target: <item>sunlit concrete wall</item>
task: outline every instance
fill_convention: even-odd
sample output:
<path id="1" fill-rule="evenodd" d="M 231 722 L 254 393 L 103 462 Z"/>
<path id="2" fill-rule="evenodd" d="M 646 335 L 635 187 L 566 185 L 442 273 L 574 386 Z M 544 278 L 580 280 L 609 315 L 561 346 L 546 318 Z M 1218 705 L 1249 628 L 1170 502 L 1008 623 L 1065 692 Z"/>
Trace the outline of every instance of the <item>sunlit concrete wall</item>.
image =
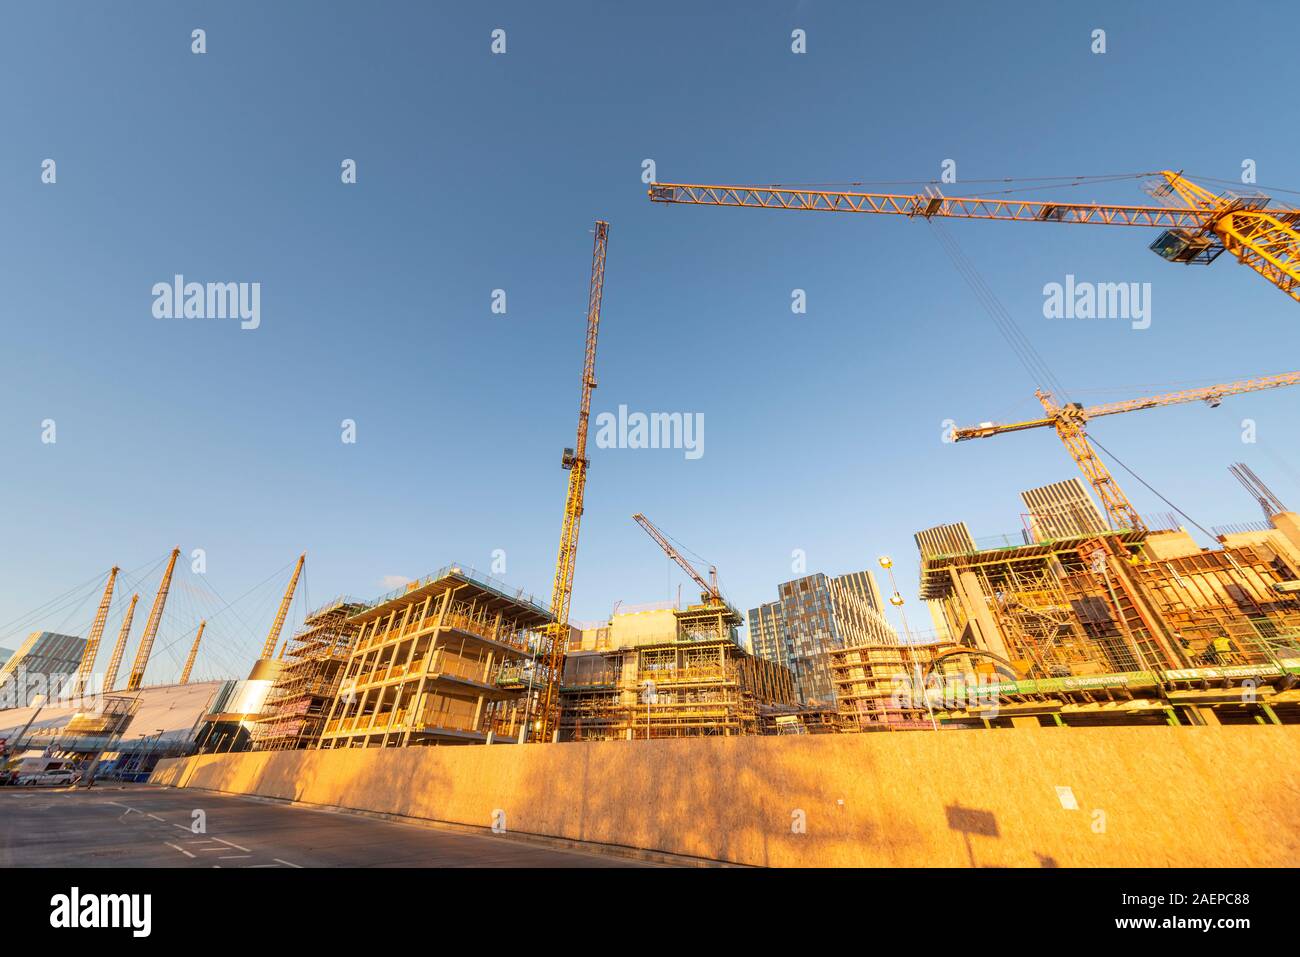
<path id="1" fill-rule="evenodd" d="M 508 830 L 649 849 L 754 865 L 805 866 L 1294 866 L 1300 863 L 1300 726 L 1228 726 L 1195 728 L 1051 728 L 675 740 L 393 750 L 373 749 L 211 755 L 163 762 L 153 782 L 264 796 L 486 827 L 501 813 Z"/>

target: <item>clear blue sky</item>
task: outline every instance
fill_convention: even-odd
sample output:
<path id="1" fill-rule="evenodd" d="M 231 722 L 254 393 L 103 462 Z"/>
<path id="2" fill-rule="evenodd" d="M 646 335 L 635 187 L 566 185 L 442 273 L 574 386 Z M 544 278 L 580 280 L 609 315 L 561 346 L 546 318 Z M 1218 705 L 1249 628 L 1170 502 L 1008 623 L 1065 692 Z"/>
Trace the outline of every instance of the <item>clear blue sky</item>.
<path id="1" fill-rule="evenodd" d="M 378 594 L 388 576 L 420 576 L 453 559 L 486 568 L 504 548 L 509 582 L 548 597 L 565 487 L 559 452 L 573 441 L 593 219 L 612 222 L 594 409 L 703 412 L 706 454 L 594 448 L 572 614 L 597 619 L 616 603 L 664 600 L 682 579 L 629 517 L 639 510 L 718 566 L 725 590 L 742 609 L 772 598 L 801 548 L 811 571 L 854 571 L 891 552 L 916 625 L 914 531 L 964 519 L 978 537 L 1020 528 L 1018 490 L 1077 474 L 1049 431 L 948 446 L 939 440 L 945 418 L 964 424 L 1034 412 L 1034 386 L 922 221 L 650 205 L 639 175 L 647 157 L 663 181 L 791 183 L 935 179 L 952 158 L 960 181 L 1175 169 L 1233 180 L 1252 158 L 1261 184 L 1300 189 L 1300 131 L 1210 52 L 1258 47 L 1261 23 L 1286 21 L 1289 4 L 1254 4 L 1250 18 L 1222 17 L 1223 6 L 1137 9 L 1131 4 L 829 4 L 369 4 L 10 4 L 0 28 L 0 284 L 3 294 L 0 622 L 118 563 L 135 569 L 174 546 L 206 549 L 212 587 L 232 599 L 307 551 L 311 596 Z M 1074 397 L 1094 402 L 1300 367 L 1300 306 L 1226 256 L 1208 269 L 1171 266 L 1146 251 L 1152 230 L 974 222 L 947 227 Z M 1099 421 L 1093 434 L 1205 526 L 1260 517 L 1226 467 L 1246 460 L 1286 502 L 1300 504 L 1299 389 L 1146 412 Z M 151 286 L 178 273 L 199 281 L 261 281 L 261 328 L 153 319 Z M 1152 327 L 1044 320 L 1042 286 L 1070 273 L 1083 280 L 1152 283 Z M 1075 200 L 1145 201 L 1133 181 L 1068 191 Z M 1118 477 L 1141 511 L 1168 509 L 1121 470 Z M 257 642 L 213 626 L 214 646 L 247 651 Z M 359 183 L 340 184 L 342 159 L 358 161 Z M 264 632 L 270 606 L 249 613 L 248 633 Z M 808 314 L 790 313 L 791 289 L 807 290 Z M 491 56 L 489 33 L 505 28 L 508 53 Z M 490 313 L 492 289 L 507 290 L 508 315 Z M 1256 419 L 1259 443 L 1241 443 L 1241 418 Z M 207 30 L 207 54 L 189 52 L 194 27 Z M 57 185 L 39 182 L 44 158 L 57 160 Z M 807 30 L 808 53 L 790 53 L 793 28 Z M 1107 53 L 1089 52 L 1093 28 L 1107 30 Z M 344 418 L 357 421 L 357 444 L 339 442 Z M 42 420 L 57 421 L 57 444 L 41 444 Z"/>

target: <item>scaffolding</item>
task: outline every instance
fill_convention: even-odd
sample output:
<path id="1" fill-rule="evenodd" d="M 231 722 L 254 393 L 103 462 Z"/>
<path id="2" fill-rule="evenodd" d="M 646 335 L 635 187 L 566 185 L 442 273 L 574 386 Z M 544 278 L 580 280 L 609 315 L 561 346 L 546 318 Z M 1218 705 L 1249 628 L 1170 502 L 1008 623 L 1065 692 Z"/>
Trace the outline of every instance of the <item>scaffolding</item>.
<path id="1" fill-rule="evenodd" d="M 1121 531 L 990 549 L 931 547 L 937 536 L 922 532 L 922 597 L 932 602 L 959 645 L 985 661 L 974 666 L 979 701 L 940 708 L 939 722 L 978 720 L 987 724 L 1046 719 L 1058 724 L 1276 722 L 1300 717 L 1300 574 L 1281 549 L 1264 542 L 1200 549 L 1186 534 Z M 882 661 L 876 682 L 887 688 L 889 661 Z M 942 679 L 960 692 L 966 680 Z M 1006 673 L 990 680 L 990 671 Z"/>
<path id="2" fill-rule="evenodd" d="M 283 661 L 262 713 L 252 725 L 252 741 L 254 750 L 297 750 L 314 748 L 320 740 L 327 714 L 340 685 L 342 673 L 357 639 L 360 628 L 347 620 L 369 607 L 365 602 L 340 596 L 307 615 L 303 628 L 290 639 Z"/>
<path id="3" fill-rule="evenodd" d="M 761 733 L 762 718 L 771 710 L 792 707 L 797 701 L 789 668 L 748 654 L 729 638 L 707 638 L 700 640 L 681 640 L 610 651 L 586 652 L 567 656 L 561 690 L 560 741 L 579 741 L 748 735 Z M 688 634 L 703 623 L 697 616 L 686 615 Z"/>
<path id="4" fill-rule="evenodd" d="M 489 744 L 501 737 L 512 739 L 525 722 L 538 718 L 540 684 L 531 671 L 546 628 L 553 622 L 549 611 L 529 596 L 467 566 L 451 565 L 374 603 L 348 619 L 348 625 L 358 630 L 321 733 L 320 748 L 426 746 L 452 744 Z"/>
<path id="5" fill-rule="evenodd" d="M 924 700 L 925 674 L 938 655 L 953 646 L 938 643 L 924 644 L 861 644 L 830 652 L 830 667 L 835 688 L 840 729 L 849 731 L 932 729 L 934 722 Z"/>

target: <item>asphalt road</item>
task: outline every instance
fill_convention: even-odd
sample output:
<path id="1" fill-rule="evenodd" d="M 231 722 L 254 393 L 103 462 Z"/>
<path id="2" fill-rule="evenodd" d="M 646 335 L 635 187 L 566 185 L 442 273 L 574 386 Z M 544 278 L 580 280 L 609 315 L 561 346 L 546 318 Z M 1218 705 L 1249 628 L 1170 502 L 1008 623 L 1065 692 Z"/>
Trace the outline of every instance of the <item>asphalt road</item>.
<path id="1" fill-rule="evenodd" d="M 643 866 L 640 861 L 541 845 L 502 835 L 465 833 L 193 790 L 173 790 L 147 786 L 97 786 L 87 791 L 0 787 L 0 867 L 224 867 L 291 868 L 344 866 L 365 867 L 608 867 Z M 192 831 L 196 809 L 205 813 L 205 833 Z"/>

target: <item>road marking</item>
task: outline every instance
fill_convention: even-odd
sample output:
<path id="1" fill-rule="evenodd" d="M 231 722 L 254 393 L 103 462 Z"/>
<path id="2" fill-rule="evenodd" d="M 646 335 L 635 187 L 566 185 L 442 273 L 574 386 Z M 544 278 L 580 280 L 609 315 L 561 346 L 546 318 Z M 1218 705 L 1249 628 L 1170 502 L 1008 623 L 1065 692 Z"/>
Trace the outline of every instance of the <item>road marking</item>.
<path id="1" fill-rule="evenodd" d="M 217 837 L 213 837 L 212 840 L 215 840 L 244 852 L 251 853 L 249 849 L 229 841 L 227 841 Z"/>
<path id="2" fill-rule="evenodd" d="M 294 864 L 290 862 L 280 859 L 276 858 L 275 861 L 281 864 L 294 868 L 298 869 L 302 869 L 302 866 Z"/>
<path id="3" fill-rule="evenodd" d="M 165 819 L 155 814 L 149 813 L 147 816 L 161 822 L 167 823 Z"/>
<path id="4" fill-rule="evenodd" d="M 195 858 L 197 856 L 182 848 L 177 845 L 170 842 L 163 842 L 169 846 L 191 858 Z"/>
<path id="5" fill-rule="evenodd" d="M 229 859 L 248 859 L 253 855 L 249 855 L 230 855 L 219 858 L 224 860 Z"/>
<path id="6" fill-rule="evenodd" d="M 189 832 L 190 828 L 185 825 L 177 824 L 173 823 L 172 827 L 173 826 L 186 831 Z"/>

